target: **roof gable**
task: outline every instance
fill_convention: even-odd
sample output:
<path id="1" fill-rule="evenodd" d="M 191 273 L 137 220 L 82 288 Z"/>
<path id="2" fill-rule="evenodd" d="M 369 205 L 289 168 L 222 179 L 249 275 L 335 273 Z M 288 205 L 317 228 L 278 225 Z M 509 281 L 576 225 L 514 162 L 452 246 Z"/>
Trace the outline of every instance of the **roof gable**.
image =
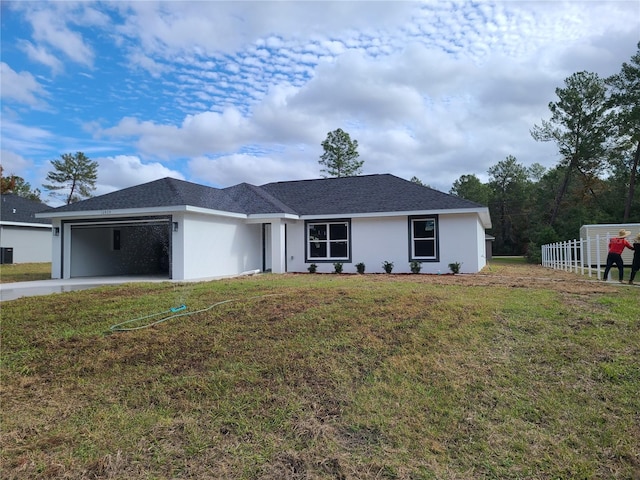
<path id="1" fill-rule="evenodd" d="M 157 207 L 190 206 L 237 213 L 245 213 L 241 206 L 222 190 L 172 178 L 167 177 L 162 179 L 131 187 L 71 204 L 55 209 L 56 212 L 67 212 L 130 209 L 140 209 Z"/>
<path id="2" fill-rule="evenodd" d="M 52 208 L 39 201 L 28 199 L 15 194 L 2 194 L 1 198 L 0 221 L 5 222 L 28 223 L 36 223 L 49 224 L 52 222 L 48 219 L 42 218 L 36 218 L 34 214 L 50 210 Z"/>

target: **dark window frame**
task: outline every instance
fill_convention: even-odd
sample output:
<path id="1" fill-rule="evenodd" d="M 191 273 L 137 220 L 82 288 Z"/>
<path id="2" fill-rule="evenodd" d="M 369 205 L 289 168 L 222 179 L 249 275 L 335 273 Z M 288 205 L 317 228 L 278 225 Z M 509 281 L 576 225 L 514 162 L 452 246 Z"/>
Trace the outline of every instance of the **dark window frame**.
<path id="1" fill-rule="evenodd" d="M 305 263 L 352 263 L 352 244 L 351 223 L 351 219 L 347 218 L 341 218 L 337 219 L 327 219 L 305 220 Z M 309 231 L 310 225 L 326 225 L 327 239 L 320 241 L 326 242 L 327 250 L 327 257 L 312 257 L 310 251 L 311 245 L 311 241 L 309 237 Z M 333 240 L 330 238 L 331 224 L 337 224 L 346 225 L 347 232 L 346 244 L 347 242 L 347 255 L 344 257 L 330 257 L 330 248 L 331 242 L 338 242 L 345 241 L 342 239 Z"/>
<path id="2" fill-rule="evenodd" d="M 415 261 L 427 263 L 436 263 L 440 261 L 440 256 L 439 247 L 440 243 L 439 220 L 439 216 L 435 214 L 433 215 L 417 215 L 408 217 L 408 252 L 409 262 Z M 426 240 L 414 239 L 414 221 L 434 221 L 435 234 L 433 239 L 434 243 L 434 257 L 419 256 L 415 255 L 415 241 L 428 241 Z"/>

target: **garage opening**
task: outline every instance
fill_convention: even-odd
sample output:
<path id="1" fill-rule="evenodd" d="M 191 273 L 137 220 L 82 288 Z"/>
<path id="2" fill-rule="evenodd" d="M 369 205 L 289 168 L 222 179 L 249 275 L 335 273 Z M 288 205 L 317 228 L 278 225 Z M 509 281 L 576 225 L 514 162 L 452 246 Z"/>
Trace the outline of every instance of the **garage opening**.
<path id="1" fill-rule="evenodd" d="M 171 278 L 171 223 L 169 218 L 142 221 L 77 224 L 71 225 L 70 277 L 149 275 Z"/>

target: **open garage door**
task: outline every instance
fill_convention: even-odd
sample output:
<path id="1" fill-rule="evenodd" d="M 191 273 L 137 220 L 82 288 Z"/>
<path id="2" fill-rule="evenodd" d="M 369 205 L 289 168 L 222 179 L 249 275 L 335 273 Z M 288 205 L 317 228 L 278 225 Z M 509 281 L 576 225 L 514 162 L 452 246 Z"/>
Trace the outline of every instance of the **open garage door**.
<path id="1" fill-rule="evenodd" d="M 143 275 L 171 277 L 171 219 L 158 219 L 71 224 L 70 253 L 70 277 L 76 277 Z"/>

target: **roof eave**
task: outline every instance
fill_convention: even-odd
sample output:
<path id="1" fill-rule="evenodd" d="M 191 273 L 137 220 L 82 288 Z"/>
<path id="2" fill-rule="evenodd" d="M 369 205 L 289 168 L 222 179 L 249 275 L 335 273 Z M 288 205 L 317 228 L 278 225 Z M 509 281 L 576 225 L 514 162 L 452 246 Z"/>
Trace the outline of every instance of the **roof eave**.
<path id="1" fill-rule="evenodd" d="M 0 221 L 0 225 L 5 226 L 28 227 L 43 228 L 50 229 L 52 228 L 52 224 L 42 223 L 17 222 L 5 221 Z"/>
<path id="2" fill-rule="evenodd" d="M 261 214 L 251 214 L 247 215 L 248 223 L 258 223 L 262 222 L 276 219 L 293 220 L 298 220 L 301 218 L 299 215 L 287 213 L 265 213 Z"/>
<path id="3" fill-rule="evenodd" d="M 35 214 L 35 218 L 47 218 L 58 219 L 88 217 L 92 218 L 109 216 L 110 217 L 141 216 L 152 214 L 183 212 L 188 208 L 184 205 L 178 206 L 153 207 L 143 208 L 115 209 L 93 210 L 82 211 L 82 210 L 58 212 L 44 212 Z"/>
<path id="4" fill-rule="evenodd" d="M 305 220 L 318 219 L 359 218 L 390 217 L 399 216 L 433 215 L 438 214 L 438 215 L 465 214 L 476 214 L 479 216 L 484 228 L 491 228 L 491 222 L 488 207 L 480 207 L 478 208 L 439 209 L 403 211 L 369 212 L 359 213 L 342 213 L 324 214 L 302 215 L 298 218 Z"/>

